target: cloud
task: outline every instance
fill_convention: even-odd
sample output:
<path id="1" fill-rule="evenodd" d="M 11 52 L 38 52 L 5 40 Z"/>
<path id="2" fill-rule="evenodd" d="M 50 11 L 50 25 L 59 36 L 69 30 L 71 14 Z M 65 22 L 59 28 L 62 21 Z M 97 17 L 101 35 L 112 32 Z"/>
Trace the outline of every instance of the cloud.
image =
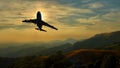
<path id="1" fill-rule="evenodd" d="M 60 40 L 70 38 L 80 39 L 83 38 L 87 38 L 97 33 L 109 31 L 119 30 L 120 28 L 120 23 L 119 17 L 120 19 L 119 7 L 119 3 L 120 1 L 118 0 L 112 1 L 114 0 L 107 1 L 109 0 L 0 0 L 0 29 L 1 29 L 0 33 L 1 43 L 2 41 L 7 42 L 5 41 L 16 42 L 20 41 L 22 42 L 27 41 L 31 42 L 32 41 L 39 41 Z M 34 30 L 34 27 L 36 27 L 36 25 L 22 23 L 21 21 L 25 19 L 32 19 L 36 18 L 36 13 L 37 11 L 41 11 L 42 12 L 43 20 L 54 26 L 55 26 L 60 30 L 56 31 L 49 29 L 51 28 L 44 27 L 42 28 L 48 31 L 49 32 L 45 33 L 38 31 Z"/>
<path id="2" fill-rule="evenodd" d="M 115 22 L 113 23 L 117 22 L 120 22 L 120 18 L 119 20 L 120 16 L 120 12 L 118 11 L 112 11 L 114 12 L 110 12 L 103 15 L 102 16 L 101 18 L 106 21 L 111 22 Z"/>
<path id="3" fill-rule="evenodd" d="M 60 29 L 59 27 L 59 31 L 55 31 L 50 29 L 47 29 L 48 32 L 42 32 L 35 30 L 32 28 L 24 30 L 17 30 L 13 29 L 1 30 L 0 33 L 0 39 L 1 37 L 0 42 L 7 42 L 5 41 L 10 42 L 30 42 L 41 41 L 48 42 L 46 41 L 57 40 L 64 40 L 68 38 L 73 38 L 78 39 L 83 38 L 81 39 L 85 38 L 90 37 L 91 34 L 89 35 L 86 34 L 90 34 L 86 32 L 84 27 L 79 27 L 75 28 L 77 27 L 73 28 L 75 27 L 71 28 L 72 27 L 69 28 L 65 27 L 61 27 Z M 76 32 L 78 33 L 75 33 Z"/>
<path id="4" fill-rule="evenodd" d="M 2 24 L 4 25 L 0 25 L 0 30 L 9 29 L 16 29 L 20 30 L 21 29 L 32 28 L 34 26 L 28 25 L 21 25 L 9 24 Z"/>
<path id="5" fill-rule="evenodd" d="M 99 2 L 94 2 L 96 3 L 92 3 L 88 4 L 88 7 L 94 9 L 101 8 L 105 6 L 103 4 Z"/>
<path id="6" fill-rule="evenodd" d="M 87 3 L 91 2 L 91 0 L 82 0 L 83 3 Z"/>
<path id="7" fill-rule="evenodd" d="M 26 19 L 35 18 L 35 15 L 36 11 L 40 10 L 43 14 L 45 16 L 44 19 L 47 19 L 45 20 L 51 23 L 53 22 L 55 25 L 55 23 L 59 23 L 69 25 L 77 24 L 78 22 L 75 21 L 75 18 L 79 18 L 80 16 L 84 16 L 84 14 L 89 14 L 93 13 L 93 11 L 89 9 L 79 8 L 72 7 L 64 4 L 65 5 L 58 4 L 55 0 L 55 2 L 50 3 L 50 1 L 46 0 L 47 1 L 39 0 L 33 0 L 35 1 L 27 0 L 25 1 L 21 0 L 18 2 L 14 0 L 15 1 L 10 1 L 9 3 L 5 4 L 6 1 L 2 1 L 4 2 L 3 6 L 7 8 L 3 8 L 1 7 L 2 12 L 1 10 L 0 16 L 1 15 L 2 15 L 0 22 L 4 22 L 6 23 L 5 19 L 6 20 L 10 21 L 8 22 L 12 24 L 14 24 L 12 23 L 19 25 L 16 22 L 20 23 L 22 20 L 22 19 Z M 49 3 L 49 7 L 48 5 Z M 28 6 L 29 4 L 29 8 Z"/>
<path id="8" fill-rule="evenodd" d="M 89 9 L 85 9 L 79 8 L 80 9 L 67 6 L 65 8 L 64 5 L 55 5 L 54 7 L 54 5 L 49 8 L 51 9 L 47 8 L 46 7 L 46 11 L 51 14 L 47 14 L 50 15 L 48 17 L 48 21 L 52 22 L 56 21 L 56 22 L 68 25 L 74 25 L 75 23 L 75 26 L 78 22 L 74 19 L 79 18 L 85 15 L 86 14 L 90 14 L 95 13 L 93 11 Z M 54 11 L 53 12 L 53 10 L 54 10 Z"/>
<path id="9" fill-rule="evenodd" d="M 88 26 L 92 25 L 95 25 L 98 20 L 97 19 L 89 18 L 90 19 L 84 18 L 79 18 L 81 19 L 77 19 L 75 20 L 79 22 L 79 25 L 90 25 Z"/>

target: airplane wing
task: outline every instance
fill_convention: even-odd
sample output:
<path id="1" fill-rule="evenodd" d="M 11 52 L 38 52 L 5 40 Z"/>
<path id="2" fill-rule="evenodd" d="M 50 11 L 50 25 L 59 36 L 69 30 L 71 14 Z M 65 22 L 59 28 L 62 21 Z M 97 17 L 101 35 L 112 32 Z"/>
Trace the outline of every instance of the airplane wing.
<path id="1" fill-rule="evenodd" d="M 24 20 L 21 22 L 32 23 L 36 24 L 35 21 L 36 23 L 36 19 L 32 19 L 28 20 Z"/>
<path id="2" fill-rule="evenodd" d="M 42 24 L 53 29 L 58 30 L 57 28 L 45 22 Z"/>

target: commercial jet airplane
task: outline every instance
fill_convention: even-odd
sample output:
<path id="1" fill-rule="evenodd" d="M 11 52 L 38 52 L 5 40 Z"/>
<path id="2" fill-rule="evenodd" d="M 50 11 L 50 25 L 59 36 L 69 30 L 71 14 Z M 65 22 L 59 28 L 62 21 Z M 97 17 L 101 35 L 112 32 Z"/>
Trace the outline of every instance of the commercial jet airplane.
<path id="1" fill-rule="evenodd" d="M 57 28 L 43 21 L 42 18 L 40 11 L 38 11 L 36 17 L 38 18 L 36 19 L 24 20 L 21 22 L 32 23 L 36 24 L 38 28 L 34 28 L 37 30 L 38 30 L 42 31 L 47 32 L 46 30 L 42 29 L 42 27 L 43 25 L 49 27 L 53 29 L 58 30 Z"/>

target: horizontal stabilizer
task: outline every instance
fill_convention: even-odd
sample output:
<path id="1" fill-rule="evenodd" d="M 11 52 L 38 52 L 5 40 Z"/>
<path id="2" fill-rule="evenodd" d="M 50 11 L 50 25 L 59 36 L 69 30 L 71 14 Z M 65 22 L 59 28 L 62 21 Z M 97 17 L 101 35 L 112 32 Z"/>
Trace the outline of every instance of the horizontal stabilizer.
<path id="1" fill-rule="evenodd" d="M 36 28 L 34 29 L 42 31 L 47 32 L 47 31 L 42 29 Z"/>

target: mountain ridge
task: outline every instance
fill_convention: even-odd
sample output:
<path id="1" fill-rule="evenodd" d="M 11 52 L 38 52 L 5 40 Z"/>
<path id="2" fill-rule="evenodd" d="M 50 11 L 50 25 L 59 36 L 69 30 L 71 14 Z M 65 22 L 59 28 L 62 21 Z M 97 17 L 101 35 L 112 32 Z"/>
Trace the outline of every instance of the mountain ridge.
<path id="1" fill-rule="evenodd" d="M 97 34 L 94 36 L 90 38 L 83 41 L 79 41 L 74 44 L 73 49 L 73 50 L 77 49 L 81 49 L 82 47 L 82 49 L 87 48 L 91 49 L 89 48 L 94 48 L 105 47 L 103 46 L 108 45 L 116 42 L 120 42 L 120 31 L 114 31 L 116 32 L 107 33 Z"/>

